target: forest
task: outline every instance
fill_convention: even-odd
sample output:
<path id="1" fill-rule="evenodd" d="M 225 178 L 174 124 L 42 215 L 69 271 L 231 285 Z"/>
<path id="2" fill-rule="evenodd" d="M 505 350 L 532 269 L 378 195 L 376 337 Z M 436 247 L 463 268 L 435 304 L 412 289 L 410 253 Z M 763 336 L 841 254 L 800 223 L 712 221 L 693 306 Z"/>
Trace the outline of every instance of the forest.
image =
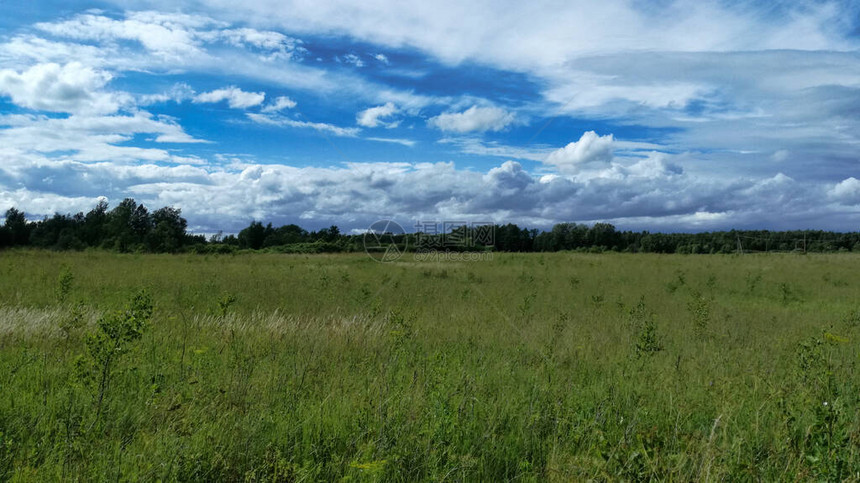
<path id="1" fill-rule="evenodd" d="M 55 250 L 78 250 L 98 248 L 119 252 L 180 253 L 231 253 L 241 250 L 260 250 L 285 253 L 330 253 L 363 251 L 364 234 L 343 234 L 337 226 L 310 231 L 294 224 L 275 226 L 254 220 L 237 234 L 205 236 L 188 232 L 188 222 L 177 207 L 163 207 L 153 211 L 128 197 L 112 209 L 102 200 L 88 213 L 58 214 L 35 221 L 28 220 L 24 211 L 12 207 L 5 212 L 5 221 L 0 228 L 0 247 L 31 247 Z M 480 234 L 471 226 L 463 225 L 448 231 L 389 234 L 391 240 L 404 250 L 444 250 L 449 251 L 488 250 L 504 252 L 542 252 L 573 251 L 598 253 L 606 251 L 623 252 L 698 254 L 763 252 L 837 252 L 860 251 L 860 232 L 843 233 L 818 230 L 773 231 L 765 230 L 738 230 L 692 233 L 672 233 L 621 231 L 609 223 L 582 224 L 578 223 L 558 223 L 548 230 L 531 229 L 508 223 L 480 227 Z"/>

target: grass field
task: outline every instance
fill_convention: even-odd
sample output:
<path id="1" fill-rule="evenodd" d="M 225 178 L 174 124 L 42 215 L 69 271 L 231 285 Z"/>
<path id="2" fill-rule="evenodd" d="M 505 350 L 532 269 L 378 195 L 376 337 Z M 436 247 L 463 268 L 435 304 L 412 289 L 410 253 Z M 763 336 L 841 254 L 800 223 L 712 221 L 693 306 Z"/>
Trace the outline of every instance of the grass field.
<path id="1" fill-rule="evenodd" d="M 455 263 L 402 261 L 383 265 L 363 255 L 297 256 L 251 254 L 221 257 L 8 251 L 0 252 L 0 480 L 247 480 L 251 481 L 498 480 L 853 480 L 860 480 L 860 372 L 860 255 L 806 255 L 678 256 L 606 254 L 493 254 L 493 261 Z"/>

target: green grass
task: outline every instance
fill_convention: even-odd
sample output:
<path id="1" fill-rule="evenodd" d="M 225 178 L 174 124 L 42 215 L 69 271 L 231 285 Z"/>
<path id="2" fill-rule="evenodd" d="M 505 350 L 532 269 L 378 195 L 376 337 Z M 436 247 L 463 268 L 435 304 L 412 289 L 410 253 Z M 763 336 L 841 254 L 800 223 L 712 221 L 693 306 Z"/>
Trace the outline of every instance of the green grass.
<path id="1" fill-rule="evenodd" d="M 188 256 L 0 251 L 0 481 L 143 479 L 284 481 L 301 480 L 639 480 L 858 480 L 860 464 L 860 348 L 860 255 L 679 256 L 604 254 L 495 254 L 492 261 L 465 263 L 414 262 L 378 263 L 363 255 L 288 255 Z M 101 406 L 91 353 L 100 327 L 142 288 L 150 294 L 156 311 L 140 339 L 130 339 L 116 358 Z"/>

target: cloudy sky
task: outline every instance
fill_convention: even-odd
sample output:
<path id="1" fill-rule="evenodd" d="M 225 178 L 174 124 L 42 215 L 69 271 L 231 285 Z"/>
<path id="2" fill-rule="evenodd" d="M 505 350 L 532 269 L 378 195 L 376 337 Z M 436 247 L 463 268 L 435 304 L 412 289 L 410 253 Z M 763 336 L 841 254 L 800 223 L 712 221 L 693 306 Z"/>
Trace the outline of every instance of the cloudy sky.
<path id="1" fill-rule="evenodd" d="M 860 4 L 856 0 L 772 2 L 671 0 L 490 2 L 365 0 L 361 2 L 260 0 L 133 1 L 0 0 L 0 208 L 21 207 L 32 217 L 89 210 L 103 196 L 113 204 L 129 196 L 152 207 L 179 206 L 196 232 L 237 231 L 254 219 L 314 228 L 337 224 L 345 231 L 361 229 L 382 218 L 392 218 L 409 228 L 419 221 L 493 221 L 545 228 L 560 221 L 610 222 L 623 229 L 690 231 L 735 228 L 859 230 L 860 222 Z"/>

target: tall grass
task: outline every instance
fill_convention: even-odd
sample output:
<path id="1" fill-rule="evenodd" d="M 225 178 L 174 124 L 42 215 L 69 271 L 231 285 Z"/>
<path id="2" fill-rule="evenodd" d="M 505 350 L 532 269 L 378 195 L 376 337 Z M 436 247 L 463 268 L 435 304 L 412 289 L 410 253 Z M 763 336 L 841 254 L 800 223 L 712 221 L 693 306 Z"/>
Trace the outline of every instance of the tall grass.
<path id="1" fill-rule="evenodd" d="M 403 261 L 384 265 L 361 255 L 292 255 L 186 256 L 6 251 L 0 259 L 0 479 L 30 481 L 50 479 L 315 480 L 437 480 L 796 479 L 843 480 L 860 478 L 858 342 L 860 338 L 860 257 L 852 255 L 675 256 L 603 254 L 495 254 L 492 262 L 448 263 Z M 86 382 L 88 344 L 106 317 L 125 306 L 141 288 L 150 293 L 155 311 L 141 338 L 123 345 L 100 405 L 98 385 Z"/>

